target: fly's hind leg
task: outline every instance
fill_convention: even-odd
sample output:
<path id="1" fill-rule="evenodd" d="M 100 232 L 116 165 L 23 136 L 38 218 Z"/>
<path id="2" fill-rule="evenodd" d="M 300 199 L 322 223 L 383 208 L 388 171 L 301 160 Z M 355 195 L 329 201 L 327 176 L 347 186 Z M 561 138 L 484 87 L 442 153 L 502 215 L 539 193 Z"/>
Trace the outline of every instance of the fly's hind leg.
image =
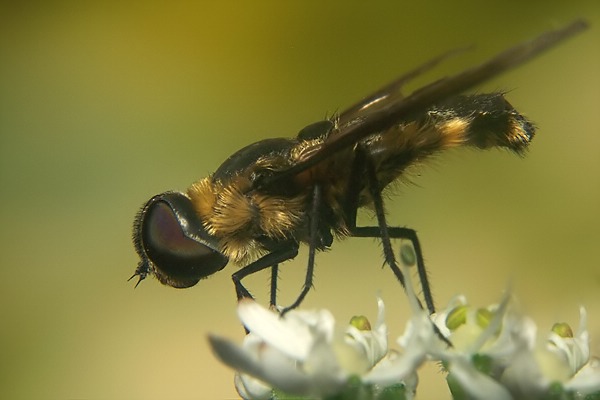
<path id="1" fill-rule="evenodd" d="M 277 304 L 277 299 L 276 301 L 277 294 L 278 288 L 277 290 L 278 278 L 278 264 L 276 264 L 271 267 L 270 295 L 270 301 L 269 303 L 272 308 L 275 309 Z"/>
<path id="2" fill-rule="evenodd" d="M 403 287 L 405 286 L 404 276 L 398 266 L 391 247 L 391 239 L 404 239 L 408 240 L 412 243 L 416 258 L 417 271 L 426 307 L 430 314 L 435 313 L 435 308 L 428 277 L 423 258 L 421 247 L 416 233 L 413 229 L 400 227 L 387 227 L 387 237 L 378 225 L 372 227 L 357 227 L 351 228 L 351 235 L 354 237 L 359 237 L 380 238 L 384 248 L 384 254 L 385 260 Z M 387 254 L 391 254 L 392 258 L 390 259 Z"/>
<path id="3" fill-rule="evenodd" d="M 391 244 L 391 239 L 405 239 L 411 242 L 415 252 L 418 274 L 426 307 L 430 314 L 435 313 L 435 308 L 428 277 L 423 258 L 421 246 L 416 233 L 413 229 L 400 227 L 389 227 L 386 222 L 385 213 L 381 191 L 374 165 L 362 147 L 357 145 L 355 157 L 351 172 L 350 184 L 347 189 L 345 211 L 348 226 L 352 236 L 357 237 L 364 237 L 381 238 L 385 260 L 402 286 L 405 287 L 405 278 L 397 263 Z M 362 189 L 360 175 L 366 174 L 366 184 L 374 205 L 378 226 L 360 227 L 355 226 L 360 192 Z"/>

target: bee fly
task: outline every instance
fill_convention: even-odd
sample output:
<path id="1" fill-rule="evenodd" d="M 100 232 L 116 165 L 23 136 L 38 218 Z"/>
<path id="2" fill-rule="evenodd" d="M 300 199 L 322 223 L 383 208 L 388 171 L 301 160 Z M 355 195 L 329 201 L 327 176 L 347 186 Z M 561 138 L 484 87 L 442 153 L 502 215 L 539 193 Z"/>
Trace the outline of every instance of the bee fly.
<path id="1" fill-rule="evenodd" d="M 446 149 L 462 146 L 484 149 L 500 147 L 522 155 L 534 135 L 534 125 L 511 106 L 502 93 L 464 95 L 460 93 L 530 59 L 545 50 L 586 28 L 586 22 L 579 20 L 558 30 L 546 32 L 535 39 L 518 45 L 475 67 L 431 83 L 404 97 L 399 90 L 409 80 L 430 69 L 452 53 L 442 55 L 408 73 L 333 118 L 304 127 L 295 138 L 271 138 L 254 143 L 233 154 L 210 176 L 193 183 L 186 193 L 169 191 L 152 197 L 135 217 L 133 236 L 135 248 L 141 259 L 133 277 L 138 276 L 140 282 L 151 273 L 163 284 L 178 288 L 186 288 L 224 268 L 230 260 L 243 267 L 231 275 L 238 299 L 252 296 L 242 283 L 243 278 L 264 269 L 272 269 L 270 303 L 275 306 L 278 265 L 297 256 L 300 243 L 308 244 L 309 254 L 304 285 L 298 297 L 285 311 L 298 307 L 312 286 L 315 251 L 330 248 L 335 237 L 377 237 L 382 241 L 385 261 L 403 286 L 404 278 L 392 252 L 391 239 L 409 239 L 414 247 L 425 306 L 433 314 L 434 306 L 419 241 L 414 229 L 387 226 L 381 190 L 405 174 L 406 169 Z M 368 206 L 374 208 L 378 226 L 356 226 L 356 210 Z"/>

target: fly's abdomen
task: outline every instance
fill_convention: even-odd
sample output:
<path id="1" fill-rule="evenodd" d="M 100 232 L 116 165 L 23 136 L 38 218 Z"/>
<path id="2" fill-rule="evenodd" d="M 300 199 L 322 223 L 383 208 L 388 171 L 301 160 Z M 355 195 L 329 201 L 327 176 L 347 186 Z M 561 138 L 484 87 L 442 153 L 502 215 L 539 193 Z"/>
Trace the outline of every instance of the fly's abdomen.
<path id="1" fill-rule="evenodd" d="M 484 149 L 495 147 L 506 148 L 518 154 L 523 154 L 534 135 L 535 129 L 534 125 L 512 107 L 501 93 L 454 97 L 443 103 L 436 105 L 413 119 L 401 123 L 387 131 L 371 137 L 363 142 L 377 168 L 379 180 L 384 186 L 396 178 L 409 166 L 418 163 L 428 157 L 446 149 L 462 146 L 466 146 Z"/>
<path id="2" fill-rule="evenodd" d="M 502 93 L 458 96 L 430 110 L 426 114 L 424 125 L 432 125 L 439 130 L 441 135 L 449 135 L 448 140 L 461 144 L 467 145 L 483 149 L 494 147 L 503 147 L 519 154 L 524 152 L 534 136 L 535 126 L 516 110 L 512 106 L 504 97 Z"/>

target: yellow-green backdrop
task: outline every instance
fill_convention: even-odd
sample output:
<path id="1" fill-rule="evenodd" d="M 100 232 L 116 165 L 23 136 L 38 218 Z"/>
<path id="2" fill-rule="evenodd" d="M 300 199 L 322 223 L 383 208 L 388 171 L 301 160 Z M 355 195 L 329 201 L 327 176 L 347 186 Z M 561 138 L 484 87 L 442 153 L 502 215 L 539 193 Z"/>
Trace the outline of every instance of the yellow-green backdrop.
<path id="1" fill-rule="evenodd" d="M 465 293 L 476 306 L 494 302 L 510 284 L 523 310 L 535 318 L 544 332 L 556 319 L 577 325 L 579 304 L 588 306 L 594 353 L 600 352 L 600 2 L 549 2 L 533 1 L 261 2 L 3 2 L 0 14 L 0 397 L 8 399 L 54 398 L 109 399 L 219 399 L 235 397 L 231 370 L 219 364 L 207 348 L 206 335 L 209 331 L 240 339 L 244 336 L 235 316 L 235 298 L 230 278 L 232 267 L 188 290 L 171 290 L 151 278 L 134 290 L 128 279 L 138 262 L 130 242 L 132 220 L 139 206 L 156 192 L 182 188 L 213 170 L 236 149 L 264 137 L 291 136 L 305 125 L 343 108 L 402 72 L 448 49 L 476 43 L 477 50 L 451 60 L 419 83 L 468 66 L 512 44 L 583 15 L 593 24 L 591 30 L 528 64 L 485 84 L 480 90 L 508 90 L 511 103 L 537 123 L 538 134 L 524 160 L 501 151 L 459 151 L 440 157 L 388 200 L 389 222 L 418 229 L 438 305 L 443 305 L 456 293 Z M 327 307 L 344 320 L 357 313 L 375 315 L 375 294 L 380 290 L 387 303 L 392 338 L 401 332 L 408 312 L 405 297 L 387 269 L 381 269 L 380 248 L 373 240 L 355 239 L 336 244 L 330 252 L 317 256 L 316 289 L 306 298 L 305 307 Z M 281 299 L 288 302 L 300 287 L 307 257 L 305 252 L 282 268 Z M 447 398 L 442 377 L 432 365 L 423 374 L 420 398 Z M 260 301 L 267 303 L 267 273 L 247 280 Z"/>

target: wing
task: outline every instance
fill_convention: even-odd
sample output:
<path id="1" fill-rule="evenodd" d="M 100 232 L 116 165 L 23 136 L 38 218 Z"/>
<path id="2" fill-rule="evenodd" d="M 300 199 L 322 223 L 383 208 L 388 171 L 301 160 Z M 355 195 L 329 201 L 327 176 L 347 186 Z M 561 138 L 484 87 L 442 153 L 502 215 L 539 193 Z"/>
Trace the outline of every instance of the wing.
<path id="1" fill-rule="evenodd" d="M 281 182 L 310 168 L 337 152 L 356 143 L 369 135 L 389 129 L 399 121 L 450 97 L 456 95 L 506 71 L 522 64 L 570 37 L 586 29 L 588 25 L 585 20 L 579 19 L 559 29 L 548 31 L 530 41 L 526 41 L 504 51 L 483 63 L 452 76 L 442 78 L 415 91 L 405 98 L 399 91 L 402 85 L 431 68 L 458 51 L 449 52 L 435 58 L 404 75 L 352 106 L 339 115 L 345 122 L 340 130 L 328 136 L 325 145 L 310 156 L 291 167 L 256 182 L 256 187 L 261 188 Z M 353 119 L 357 120 L 353 123 L 346 123 Z"/>
<path id="2" fill-rule="evenodd" d="M 338 115 L 338 126 L 344 126 L 349 122 L 365 114 L 376 110 L 380 110 L 393 103 L 401 101 L 404 97 L 400 91 L 402 87 L 413 79 L 433 68 L 443 61 L 467 50 L 470 48 L 461 48 L 449 51 L 434 58 L 392 81 L 348 108 Z"/>

